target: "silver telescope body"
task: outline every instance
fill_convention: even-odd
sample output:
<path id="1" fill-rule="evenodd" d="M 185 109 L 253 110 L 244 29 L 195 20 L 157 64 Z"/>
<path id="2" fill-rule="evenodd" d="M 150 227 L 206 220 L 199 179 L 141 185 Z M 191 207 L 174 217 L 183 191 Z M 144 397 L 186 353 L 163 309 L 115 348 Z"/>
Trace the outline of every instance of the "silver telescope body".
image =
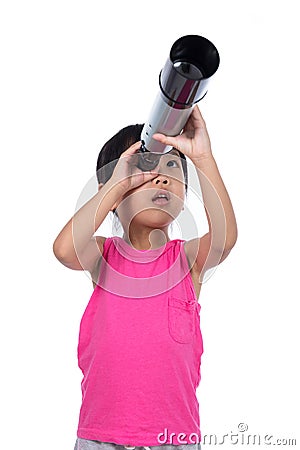
<path id="1" fill-rule="evenodd" d="M 141 170 L 150 170 L 158 163 L 158 157 L 165 153 L 169 152 L 172 148 L 161 143 L 152 138 L 154 133 L 162 133 L 169 136 L 176 136 L 182 131 L 192 111 L 194 105 L 202 99 L 206 94 L 209 80 L 218 68 L 220 60 L 218 52 L 215 46 L 207 39 L 203 37 L 195 35 L 188 35 L 180 38 L 174 43 L 170 51 L 170 54 L 159 76 L 159 86 L 160 90 L 153 105 L 149 118 L 142 129 L 141 136 L 142 145 L 140 152 L 144 154 L 140 164 Z M 148 152 L 154 153 L 157 155 L 147 155 Z"/>

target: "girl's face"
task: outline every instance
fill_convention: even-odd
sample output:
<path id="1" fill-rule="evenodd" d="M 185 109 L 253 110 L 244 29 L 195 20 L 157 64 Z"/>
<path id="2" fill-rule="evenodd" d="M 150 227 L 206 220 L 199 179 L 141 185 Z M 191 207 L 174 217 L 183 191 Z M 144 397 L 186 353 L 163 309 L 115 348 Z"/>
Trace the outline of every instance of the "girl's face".
<path id="1" fill-rule="evenodd" d="M 128 226 L 132 224 L 154 228 L 162 228 L 168 226 L 179 214 L 183 208 L 184 203 L 185 191 L 184 175 L 181 160 L 178 151 L 173 149 L 171 152 L 162 155 L 156 168 L 158 172 L 157 177 L 126 193 L 122 198 L 117 208 L 117 212 L 124 229 L 124 223 Z"/>

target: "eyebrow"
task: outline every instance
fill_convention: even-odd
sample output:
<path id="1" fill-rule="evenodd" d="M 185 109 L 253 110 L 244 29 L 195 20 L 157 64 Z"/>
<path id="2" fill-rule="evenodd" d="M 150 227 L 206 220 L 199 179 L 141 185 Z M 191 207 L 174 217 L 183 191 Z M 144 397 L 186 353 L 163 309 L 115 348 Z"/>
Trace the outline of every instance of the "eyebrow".
<path id="1" fill-rule="evenodd" d="M 173 154 L 180 157 L 179 151 L 176 149 L 172 149 L 169 153 L 169 154 Z"/>

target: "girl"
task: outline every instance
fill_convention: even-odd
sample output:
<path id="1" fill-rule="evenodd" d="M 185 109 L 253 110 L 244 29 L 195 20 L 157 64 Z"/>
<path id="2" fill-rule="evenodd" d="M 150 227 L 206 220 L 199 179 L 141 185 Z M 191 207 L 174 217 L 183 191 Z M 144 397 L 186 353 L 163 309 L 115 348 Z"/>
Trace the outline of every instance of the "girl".
<path id="1" fill-rule="evenodd" d="M 82 400 L 75 449 L 115 450 L 117 446 L 129 448 L 150 446 L 170 450 L 177 446 L 187 445 L 194 450 L 200 450 L 201 435 L 198 403 L 196 393 L 200 380 L 200 365 L 203 348 L 200 327 L 200 306 L 198 299 L 205 272 L 225 259 L 235 244 L 237 237 L 237 227 L 232 205 L 213 156 L 206 125 L 196 105 L 182 133 L 174 138 L 155 133 L 154 138 L 166 145 L 174 147 L 171 152 L 161 155 L 155 168 L 149 171 L 141 170 L 139 148 L 142 125 L 127 126 L 105 144 L 98 157 L 97 170 L 99 192 L 75 213 L 59 234 L 54 243 L 54 254 L 62 264 L 72 269 L 89 271 L 95 288 L 81 321 L 78 348 L 78 363 L 83 373 L 82 388 Z M 202 237 L 186 241 L 179 239 L 169 240 L 168 228 L 184 207 L 185 190 L 187 186 L 186 156 L 193 162 L 198 175 L 210 230 Z M 104 237 L 93 235 L 111 210 L 116 214 L 124 230 L 123 237 Z"/>

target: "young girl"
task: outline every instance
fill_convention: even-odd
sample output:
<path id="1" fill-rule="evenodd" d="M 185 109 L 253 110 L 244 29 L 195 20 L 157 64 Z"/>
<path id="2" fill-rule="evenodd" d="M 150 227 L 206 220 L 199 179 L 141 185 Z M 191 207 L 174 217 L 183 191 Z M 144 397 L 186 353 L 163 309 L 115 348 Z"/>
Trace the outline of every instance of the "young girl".
<path id="1" fill-rule="evenodd" d="M 154 134 L 155 139 L 174 148 L 171 152 L 161 155 L 154 170 L 141 170 L 140 137 L 142 125 L 129 126 L 123 129 L 105 144 L 98 157 L 97 170 L 99 192 L 79 209 L 58 235 L 53 246 L 55 255 L 61 263 L 74 270 L 89 270 L 95 288 L 81 321 L 78 348 L 78 363 L 83 373 L 82 388 L 82 400 L 75 449 L 115 450 L 119 446 L 131 449 L 137 446 L 159 448 L 166 450 L 185 445 L 194 450 L 200 450 L 201 435 L 198 403 L 196 393 L 200 380 L 200 363 L 203 350 L 200 326 L 200 306 L 198 299 L 205 272 L 223 261 L 234 246 L 237 238 L 237 228 L 232 205 L 213 156 L 205 123 L 196 105 L 182 134 L 176 137 Z M 187 186 L 186 156 L 192 161 L 198 174 L 209 227 L 209 231 L 204 236 L 187 241 L 180 239 L 169 240 L 168 228 L 184 207 L 185 190 Z M 116 214 L 124 230 L 122 237 L 93 236 L 111 210 Z"/>

